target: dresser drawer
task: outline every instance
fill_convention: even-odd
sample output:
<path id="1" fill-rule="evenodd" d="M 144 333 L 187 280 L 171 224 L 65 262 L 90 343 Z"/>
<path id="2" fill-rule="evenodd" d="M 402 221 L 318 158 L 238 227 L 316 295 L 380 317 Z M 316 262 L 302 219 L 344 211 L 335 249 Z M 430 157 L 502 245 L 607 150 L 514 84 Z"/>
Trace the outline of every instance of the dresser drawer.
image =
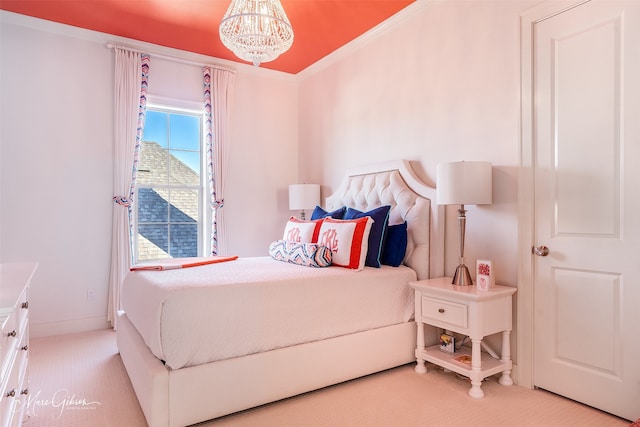
<path id="1" fill-rule="evenodd" d="M 0 370 L 2 381 L 6 379 L 5 377 L 8 370 L 8 365 L 13 357 L 20 337 L 20 320 L 19 312 L 13 310 L 6 319 L 2 328 L 0 338 Z"/>
<path id="2" fill-rule="evenodd" d="M 14 307 L 14 312 L 17 312 L 17 326 L 21 332 L 25 333 L 28 328 L 29 302 L 28 304 L 28 286 L 22 293 L 15 308 Z"/>
<path id="3" fill-rule="evenodd" d="M 6 385 L 4 389 L 0 390 L 2 394 L 0 397 L 0 421 L 2 421 L 1 426 L 10 425 L 5 423 L 12 418 L 20 396 L 19 382 L 20 376 L 20 372 L 17 370 L 12 370 L 7 372 L 8 377 L 6 380 Z"/>
<path id="4" fill-rule="evenodd" d="M 4 322 L 0 335 L 0 371 L 4 374 L 6 366 L 10 361 L 19 341 L 27 333 L 28 323 L 28 304 L 26 300 L 26 292 L 23 292 L 17 304 L 13 308 Z"/>
<path id="5" fill-rule="evenodd" d="M 448 301 L 430 297 L 422 296 L 422 318 L 437 325 L 447 326 L 445 324 L 466 329 L 468 325 L 467 305 Z"/>

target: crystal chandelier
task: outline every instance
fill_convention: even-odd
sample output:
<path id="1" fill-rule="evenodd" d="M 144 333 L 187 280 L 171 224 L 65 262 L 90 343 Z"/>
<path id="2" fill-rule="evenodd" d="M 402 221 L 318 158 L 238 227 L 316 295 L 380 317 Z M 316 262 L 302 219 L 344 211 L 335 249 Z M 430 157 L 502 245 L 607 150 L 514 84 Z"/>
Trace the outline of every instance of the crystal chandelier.
<path id="1" fill-rule="evenodd" d="M 291 47 L 293 40 L 293 29 L 279 0 L 232 0 L 220 24 L 219 31 L 222 43 L 238 57 L 257 66 L 264 62 L 272 61 Z"/>

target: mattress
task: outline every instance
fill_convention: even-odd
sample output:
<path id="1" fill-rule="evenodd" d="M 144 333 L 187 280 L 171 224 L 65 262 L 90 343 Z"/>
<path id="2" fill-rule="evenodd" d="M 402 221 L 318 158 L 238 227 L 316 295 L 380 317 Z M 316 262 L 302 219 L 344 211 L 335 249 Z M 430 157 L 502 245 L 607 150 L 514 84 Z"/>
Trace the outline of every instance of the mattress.
<path id="1" fill-rule="evenodd" d="M 362 331 L 406 322 L 413 319 L 414 304 L 412 291 L 407 283 L 416 279 L 416 273 L 407 266 L 374 268 L 366 267 L 361 272 L 338 267 L 312 268 L 276 261 L 269 257 L 255 257 L 190 268 L 162 271 L 131 271 L 124 280 L 121 294 L 122 308 L 154 355 L 165 362 L 170 369 L 178 369 Z"/>

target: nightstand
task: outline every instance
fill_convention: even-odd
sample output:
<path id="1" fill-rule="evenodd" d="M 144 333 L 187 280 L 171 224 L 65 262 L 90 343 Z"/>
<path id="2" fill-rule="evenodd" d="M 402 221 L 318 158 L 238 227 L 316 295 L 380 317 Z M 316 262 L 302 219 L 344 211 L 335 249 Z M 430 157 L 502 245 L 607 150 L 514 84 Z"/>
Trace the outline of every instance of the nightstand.
<path id="1" fill-rule="evenodd" d="M 452 285 L 450 276 L 412 282 L 410 286 L 415 289 L 415 316 L 417 325 L 416 372 L 423 374 L 427 372 L 425 360 L 470 378 L 472 385 L 468 393 L 472 398 L 481 398 L 485 395 L 481 388 L 482 379 L 503 372 L 498 382 L 503 385 L 512 385 L 513 381 L 511 377 L 512 363 L 510 356 L 510 336 L 512 328 L 512 296 L 516 291 L 516 287 L 496 286 L 486 291 L 478 290 L 476 286 L 462 286 Z M 472 346 L 470 350 L 465 346 L 452 354 L 441 351 L 439 344 L 425 348 L 424 325 L 428 325 L 469 336 Z M 502 332 L 502 347 L 500 359 L 496 359 L 480 351 L 484 336 Z M 462 361 L 471 358 L 470 363 Z"/>

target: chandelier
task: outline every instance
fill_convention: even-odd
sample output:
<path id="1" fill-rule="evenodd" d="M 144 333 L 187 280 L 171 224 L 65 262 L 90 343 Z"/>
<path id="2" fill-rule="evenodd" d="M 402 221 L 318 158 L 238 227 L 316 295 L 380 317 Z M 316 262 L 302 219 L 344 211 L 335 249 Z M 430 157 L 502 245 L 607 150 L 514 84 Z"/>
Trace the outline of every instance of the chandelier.
<path id="1" fill-rule="evenodd" d="M 222 43 L 238 57 L 257 66 L 264 62 L 272 61 L 290 48 L 293 42 L 293 29 L 279 0 L 232 0 L 220 24 L 219 32 Z"/>

